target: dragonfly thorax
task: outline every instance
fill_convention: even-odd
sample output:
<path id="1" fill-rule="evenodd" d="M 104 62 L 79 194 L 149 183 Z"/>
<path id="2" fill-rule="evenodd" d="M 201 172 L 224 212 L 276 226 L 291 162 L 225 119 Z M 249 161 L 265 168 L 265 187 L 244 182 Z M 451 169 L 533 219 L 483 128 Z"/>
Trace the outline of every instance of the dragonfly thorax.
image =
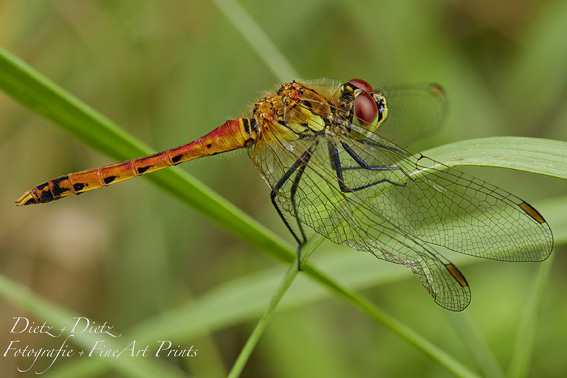
<path id="1" fill-rule="evenodd" d="M 343 84 L 337 84 L 293 81 L 282 85 L 276 93 L 270 94 L 258 101 L 254 108 L 253 117 L 258 125 L 258 130 L 261 136 L 263 130 L 269 130 L 271 134 L 276 134 L 280 139 L 290 141 L 327 132 L 332 128 L 338 128 L 357 139 L 361 137 L 358 133 L 349 128 L 350 124 L 361 127 L 370 132 L 374 132 L 387 116 L 387 109 L 385 97 L 365 81 L 360 79 L 355 79 Z"/>
<path id="2" fill-rule="evenodd" d="M 336 112 L 337 104 L 314 89 L 300 82 L 295 81 L 282 85 L 275 94 L 271 94 L 261 99 L 254 107 L 253 116 L 258 124 L 258 130 L 260 134 L 266 130 L 284 140 L 294 140 L 308 136 L 313 136 L 323 133 L 331 121 Z"/>

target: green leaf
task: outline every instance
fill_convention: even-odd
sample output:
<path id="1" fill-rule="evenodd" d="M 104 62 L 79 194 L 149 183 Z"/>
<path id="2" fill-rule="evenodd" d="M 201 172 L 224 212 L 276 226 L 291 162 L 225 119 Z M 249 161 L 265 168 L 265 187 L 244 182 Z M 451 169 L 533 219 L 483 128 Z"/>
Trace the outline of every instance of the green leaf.
<path id="1" fill-rule="evenodd" d="M 558 178 L 567 179 L 567 142 L 537 138 L 515 137 L 490 137 L 463 141 L 445 145 L 426 151 L 425 155 L 450 166 L 479 166 L 505 168 L 517 170 L 549 176 Z"/>

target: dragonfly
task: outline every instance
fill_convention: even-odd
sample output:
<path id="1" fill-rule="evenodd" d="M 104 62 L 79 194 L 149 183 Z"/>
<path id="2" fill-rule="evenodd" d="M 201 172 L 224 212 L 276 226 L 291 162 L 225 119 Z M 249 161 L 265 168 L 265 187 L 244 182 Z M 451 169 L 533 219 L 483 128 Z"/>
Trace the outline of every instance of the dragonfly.
<path id="1" fill-rule="evenodd" d="M 438 246 L 467 255 L 502 261 L 543 261 L 550 255 L 553 245 L 553 236 L 549 225 L 538 211 L 524 200 L 498 187 L 427 157 L 402 143 L 437 127 L 444 117 L 446 100 L 445 92 L 438 84 L 392 85 L 376 89 L 364 79 L 353 79 L 345 83 L 323 79 L 287 82 L 257 101 L 248 117 L 231 120 L 192 142 L 155 154 L 55 178 L 33 188 L 16 201 L 18 205 L 40 204 L 96 189 L 198 158 L 246 148 L 253 163 L 270 188 L 271 203 L 298 245 L 298 264 L 299 270 L 301 248 L 306 242 L 306 226 L 335 243 L 370 253 L 379 259 L 407 266 L 439 306 L 452 311 L 461 311 L 469 305 L 471 297 L 469 285 L 461 271 L 437 250 Z"/>

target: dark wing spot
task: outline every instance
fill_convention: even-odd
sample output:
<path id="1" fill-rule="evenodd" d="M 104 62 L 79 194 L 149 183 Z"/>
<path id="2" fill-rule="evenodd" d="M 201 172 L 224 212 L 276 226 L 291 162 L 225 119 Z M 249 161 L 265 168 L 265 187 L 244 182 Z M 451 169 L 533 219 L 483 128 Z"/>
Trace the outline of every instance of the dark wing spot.
<path id="1" fill-rule="evenodd" d="M 542 215 L 533 207 L 526 202 L 523 202 L 523 203 L 519 205 L 526 213 L 528 215 L 539 223 L 544 224 L 542 223 L 547 223 L 546 222 Z"/>

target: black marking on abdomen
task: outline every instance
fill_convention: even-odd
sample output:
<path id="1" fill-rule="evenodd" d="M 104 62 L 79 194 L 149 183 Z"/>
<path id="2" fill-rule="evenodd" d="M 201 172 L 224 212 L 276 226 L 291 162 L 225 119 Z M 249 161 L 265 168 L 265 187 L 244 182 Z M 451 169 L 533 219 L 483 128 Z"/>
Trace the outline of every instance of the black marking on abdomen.
<path id="1" fill-rule="evenodd" d="M 142 174 L 147 171 L 150 167 L 151 166 L 146 166 L 144 167 L 139 167 L 137 168 L 137 172 L 140 174 Z"/>
<path id="2" fill-rule="evenodd" d="M 75 183 L 77 184 L 73 184 L 73 189 L 76 191 L 80 191 L 84 189 L 85 185 L 84 183 Z"/>
<path id="3" fill-rule="evenodd" d="M 52 191 L 54 197 L 59 197 L 64 193 L 70 190 L 68 189 L 70 188 L 61 188 L 60 183 L 68 181 L 68 176 L 63 176 L 52 180 L 52 187 L 51 191 Z"/>
<path id="4" fill-rule="evenodd" d="M 54 200 L 54 198 L 50 190 L 44 190 L 39 188 L 39 187 L 37 188 L 41 190 L 40 201 L 42 203 L 49 202 Z M 45 185 L 47 185 L 47 183 L 45 184 L 43 184 L 43 188 L 45 189 Z"/>
<path id="5" fill-rule="evenodd" d="M 182 156 L 183 155 L 177 155 L 171 158 L 171 159 L 174 164 L 176 164 L 181 160 Z"/>
<path id="6" fill-rule="evenodd" d="M 118 176 L 107 176 L 109 177 L 105 177 L 103 181 L 104 181 L 104 183 L 108 185 L 109 184 L 113 182 L 117 177 Z"/>
<path id="7" fill-rule="evenodd" d="M 52 192 L 46 191 L 41 193 L 40 202 L 43 203 L 50 202 L 54 200 L 54 198 L 51 193 Z"/>
<path id="8" fill-rule="evenodd" d="M 250 134 L 250 122 L 248 118 L 243 118 L 242 121 L 244 129 L 247 134 Z"/>

